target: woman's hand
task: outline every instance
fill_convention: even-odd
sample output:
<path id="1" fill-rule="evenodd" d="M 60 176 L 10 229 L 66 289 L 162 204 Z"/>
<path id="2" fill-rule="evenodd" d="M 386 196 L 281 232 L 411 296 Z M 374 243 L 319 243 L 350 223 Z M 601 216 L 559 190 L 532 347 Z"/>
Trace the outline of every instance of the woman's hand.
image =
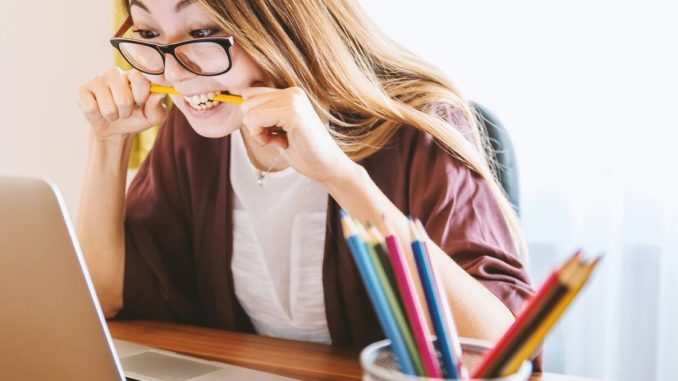
<path id="1" fill-rule="evenodd" d="M 302 174 L 320 183 L 327 183 L 343 177 L 354 164 L 335 142 L 313 107 L 305 92 L 296 86 L 285 89 L 278 89 L 263 87 L 252 87 L 243 91 L 242 95 L 245 101 L 241 107 L 244 125 L 250 134 L 259 144 L 276 146 L 289 164 Z"/>
<path id="2" fill-rule="evenodd" d="M 150 82 L 138 70 L 123 71 L 115 66 L 103 74 L 95 77 L 80 87 L 78 91 L 78 103 L 81 109 L 97 138 L 104 140 L 114 137 L 125 137 L 147 129 L 162 122 L 167 114 L 166 108 L 162 101 L 164 94 L 150 94 Z"/>

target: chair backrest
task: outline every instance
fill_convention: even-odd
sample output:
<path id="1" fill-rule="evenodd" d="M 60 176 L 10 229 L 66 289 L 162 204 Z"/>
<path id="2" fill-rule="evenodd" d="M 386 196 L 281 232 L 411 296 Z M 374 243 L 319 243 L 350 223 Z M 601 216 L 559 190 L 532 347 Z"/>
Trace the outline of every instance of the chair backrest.
<path id="1" fill-rule="evenodd" d="M 512 143 L 506 130 L 499 119 L 490 111 L 486 107 L 474 102 L 468 102 L 477 115 L 479 120 L 487 132 L 493 150 L 497 175 L 499 181 L 517 214 L 520 215 L 519 185 L 518 176 L 518 169 Z"/>

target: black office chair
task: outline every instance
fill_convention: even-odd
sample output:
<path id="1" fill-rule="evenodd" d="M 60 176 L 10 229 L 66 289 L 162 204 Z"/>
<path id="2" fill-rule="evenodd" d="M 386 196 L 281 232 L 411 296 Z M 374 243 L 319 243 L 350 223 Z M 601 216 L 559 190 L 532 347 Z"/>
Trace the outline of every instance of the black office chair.
<path id="1" fill-rule="evenodd" d="M 485 107 L 475 102 L 468 103 L 478 116 L 478 120 L 482 123 L 487 132 L 494 154 L 497 176 L 499 181 L 518 215 L 520 215 L 519 184 L 518 179 L 518 170 L 512 143 L 507 132 L 499 119 Z"/>

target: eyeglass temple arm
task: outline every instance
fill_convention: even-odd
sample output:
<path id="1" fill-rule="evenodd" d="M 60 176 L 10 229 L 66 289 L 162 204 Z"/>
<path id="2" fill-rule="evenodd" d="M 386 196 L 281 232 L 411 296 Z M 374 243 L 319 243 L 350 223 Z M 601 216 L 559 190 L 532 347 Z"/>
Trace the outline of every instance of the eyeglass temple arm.
<path id="1" fill-rule="evenodd" d="M 115 38 L 119 38 L 120 37 L 133 25 L 133 22 L 131 16 L 127 16 L 127 17 L 123 23 L 120 27 L 116 32 L 114 36 Z"/>

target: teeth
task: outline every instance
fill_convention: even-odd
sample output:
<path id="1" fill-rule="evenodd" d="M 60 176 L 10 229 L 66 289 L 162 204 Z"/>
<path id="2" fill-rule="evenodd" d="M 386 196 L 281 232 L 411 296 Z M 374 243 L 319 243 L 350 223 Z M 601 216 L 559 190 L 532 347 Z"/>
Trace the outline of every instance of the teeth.
<path id="1" fill-rule="evenodd" d="M 184 96 L 184 98 L 189 105 L 194 109 L 203 111 L 216 106 L 221 102 L 214 100 L 215 96 L 220 94 L 219 90 L 218 92 L 210 92 L 202 94 L 199 94 L 188 97 L 189 96 Z"/>

